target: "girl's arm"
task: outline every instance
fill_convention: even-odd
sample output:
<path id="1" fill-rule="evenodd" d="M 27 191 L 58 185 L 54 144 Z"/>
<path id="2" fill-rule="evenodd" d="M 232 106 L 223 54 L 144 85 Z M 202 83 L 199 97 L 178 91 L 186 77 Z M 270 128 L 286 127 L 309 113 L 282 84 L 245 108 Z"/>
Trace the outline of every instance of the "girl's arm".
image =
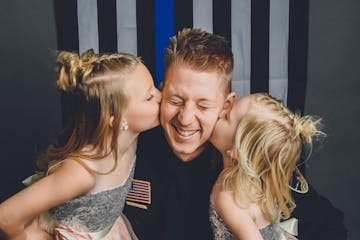
<path id="1" fill-rule="evenodd" d="M 25 239 L 25 234 L 24 229 L 27 224 L 41 213 L 51 208 L 61 204 L 75 197 L 85 193 L 92 189 L 95 183 L 95 176 L 93 175 L 80 164 L 77 161 L 68 159 L 64 161 L 54 172 L 28 187 L 13 196 L 7 200 L 0 204 L 0 229 L 11 239 Z"/>
<path id="2" fill-rule="evenodd" d="M 240 208 L 236 203 L 232 193 L 225 191 L 220 191 L 214 199 L 214 205 L 216 210 L 223 220 L 226 225 L 234 236 L 238 239 L 243 240 L 263 240 L 259 230 L 254 221 L 250 215 L 247 209 Z"/>

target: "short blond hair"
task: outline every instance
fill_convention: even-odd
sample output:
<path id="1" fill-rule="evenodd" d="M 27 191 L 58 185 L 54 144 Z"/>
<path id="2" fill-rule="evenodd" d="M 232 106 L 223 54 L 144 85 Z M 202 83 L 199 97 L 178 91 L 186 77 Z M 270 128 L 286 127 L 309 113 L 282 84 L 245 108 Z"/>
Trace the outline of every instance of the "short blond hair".
<path id="1" fill-rule="evenodd" d="M 229 93 L 234 65 L 233 55 L 228 41 L 223 37 L 219 35 L 209 33 L 200 29 L 185 28 L 172 37 L 166 50 L 164 59 L 165 63 L 165 74 L 170 67 L 174 65 L 182 65 L 198 71 L 212 71 L 217 72 L 226 84 L 225 91 Z"/>

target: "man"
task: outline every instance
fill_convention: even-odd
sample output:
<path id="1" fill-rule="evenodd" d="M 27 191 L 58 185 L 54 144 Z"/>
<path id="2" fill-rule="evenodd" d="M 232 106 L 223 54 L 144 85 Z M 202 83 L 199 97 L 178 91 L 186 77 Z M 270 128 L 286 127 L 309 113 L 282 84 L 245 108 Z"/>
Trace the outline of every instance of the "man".
<path id="1" fill-rule="evenodd" d="M 212 239 L 212 235 L 208 212 L 210 192 L 215 181 L 221 169 L 220 163 L 217 159 L 217 153 L 212 145 L 208 141 L 216 122 L 232 104 L 236 94 L 230 91 L 230 86 L 233 68 L 233 57 L 230 47 L 223 37 L 196 29 L 184 29 L 171 39 L 165 54 L 165 75 L 162 90 L 162 97 L 160 117 L 162 128 L 158 127 L 142 135 L 139 141 L 134 185 L 129 196 L 124 212 L 131 222 L 135 232 L 141 240 L 145 239 Z M 335 225 L 339 227 L 340 236 L 343 232 L 342 216 L 336 214 Z M 339 213 L 331 205 L 322 204 L 327 212 L 328 216 L 335 216 L 332 212 Z M 327 200 L 318 198 L 314 191 L 312 197 L 328 204 Z M 300 215 L 300 233 L 303 219 L 307 216 Z M 316 219 L 317 215 L 313 213 L 314 224 L 321 219 Z M 303 201 L 305 206 L 309 206 L 309 201 Z M 319 228 L 319 234 L 324 233 Z"/>

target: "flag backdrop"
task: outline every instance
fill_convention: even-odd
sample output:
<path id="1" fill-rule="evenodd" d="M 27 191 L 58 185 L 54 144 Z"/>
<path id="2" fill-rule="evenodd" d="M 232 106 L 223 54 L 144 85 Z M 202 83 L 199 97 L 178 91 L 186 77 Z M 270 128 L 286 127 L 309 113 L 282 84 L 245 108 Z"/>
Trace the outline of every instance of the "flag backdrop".
<path id="1" fill-rule="evenodd" d="M 308 8 L 309 0 L 192 0 L 54 0 L 58 45 L 59 50 L 75 51 L 82 53 L 91 47 L 97 52 L 114 52 L 118 51 L 130 53 L 141 56 L 154 77 L 155 83 L 158 87 L 163 78 L 163 58 L 164 50 L 168 43 L 169 38 L 184 27 L 195 27 L 224 36 L 231 44 L 235 62 L 232 89 L 237 92 L 238 96 L 256 92 L 268 92 L 275 97 L 284 101 L 291 109 L 303 111 L 306 87 L 308 39 Z M 63 115 L 66 115 L 69 100 L 63 97 L 62 101 Z"/>

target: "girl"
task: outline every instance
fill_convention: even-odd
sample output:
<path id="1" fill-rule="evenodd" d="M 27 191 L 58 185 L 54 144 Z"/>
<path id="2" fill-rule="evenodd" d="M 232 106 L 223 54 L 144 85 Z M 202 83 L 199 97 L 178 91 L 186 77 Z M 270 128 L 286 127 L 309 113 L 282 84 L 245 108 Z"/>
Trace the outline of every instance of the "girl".
<path id="1" fill-rule="evenodd" d="M 316 126 L 319 123 L 309 116 L 302 117 L 293 113 L 282 104 L 267 94 L 260 93 L 243 97 L 236 101 L 231 110 L 220 117 L 215 127 L 210 141 L 222 154 L 224 168 L 213 187 L 210 204 L 210 218 L 215 239 L 267 240 L 288 239 L 296 239 L 280 227 L 279 220 L 288 218 L 295 207 L 293 199 L 292 201 L 289 183 L 292 177 L 302 149 L 302 142 L 311 144 L 313 136 L 318 132 Z M 308 191 L 306 181 L 299 175 L 300 189 L 293 189 L 302 192 Z"/>
<path id="2" fill-rule="evenodd" d="M 27 226 L 35 219 L 31 225 L 38 224 L 38 227 L 46 231 L 55 239 L 136 239 L 128 223 L 122 214 L 125 198 L 130 187 L 135 167 L 135 152 L 139 133 L 158 125 L 159 104 L 161 97 L 160 92 L 154 87 L 152 78 L 148 70 L 137 57 L 127 54 L 118 53 L 114 54 L 95 54 L 90 50 L 81 56 L 77 54 L 68 52 L 61 52 L 58 56 L 58 72 L 57 87 L 72 96 L 74 107 L 73 115 L 68 128 L 60 135 L 56 144 L 50 145 L 45 153 L 38 159 L 38 167 L 46 172 L 45 176 L 28 187 L 7 200 L 0 205 L 0 229 L 11 239 L 36 239 Z"/>

